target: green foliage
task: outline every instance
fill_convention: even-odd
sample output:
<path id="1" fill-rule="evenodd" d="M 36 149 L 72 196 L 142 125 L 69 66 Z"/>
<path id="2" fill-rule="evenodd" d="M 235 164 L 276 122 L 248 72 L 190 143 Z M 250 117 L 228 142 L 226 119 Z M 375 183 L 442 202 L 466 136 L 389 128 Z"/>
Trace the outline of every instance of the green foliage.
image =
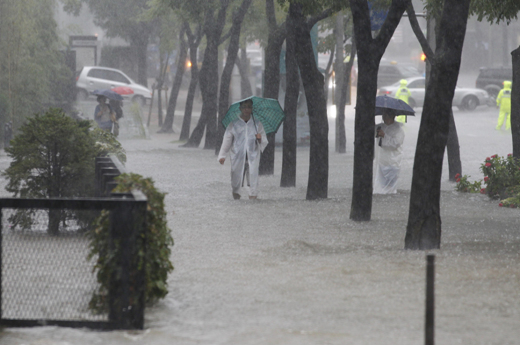
<path id="1" fill-rule="evenodd" d="M 90 125 L 88 121 L 77 122 L 64 114 L 61 109 L 50 108 L 44 115 L 31 118 L 21 127 L 19 133 L 11 142 L 11 146 L 5 149 L 12 161 L 9 167 L 2 174 L 8 181 L 6 189 L 17 197 L 28 198 L 76 197 L 92 195 L 94 184 L 94 160 L 95 154 L 94 143 L 89 133 Z M 48 232 L 52 234 L 57 234 L 61 223 L 74 216 L 71 212 L 66 212 L 59 210 L 49 210 Z M 8 219 L 15 226 L 23 230 L 32 227 L 34 210 L 19 210 Z M 79 217 L 80 222 L 84 219 Z"/>
<path id="2" fill-rule="evenodd" d="M 486 194 L 491 198 L 496 199 L 506 197 L 508 188 L 520 185 L 520 162 L 510 155 L 505 158 L 497 156 L 496 154 L 486 158 L 485 162 L 481 165 L 481 170 L 485 176 L 484 181 L 487 185 L 486 190 Z"/>
<path id="3" fill-rule="evenodd" d="M 95 157 L 102 157 L 107 156 L 110 154 L 115 154 L 118 159 L 123 163 L 127 162 L 126 161 L 126 153 L 124 149 L 120 143 L 113 134 L 103 130 L 96 126 L 94 126 L 90 133 L 91 136 L 95 144 Z"/>
<path id="4" fill-rule="evenodd" d="M 470 14 L 478 15 L 478 20 L 481 21 L 486 18 L 491 23 L 495 22 L 498 23 L 502 21 L 509 23 L 512 21 L 517 19 L 517 15 L 520 10 L 520 1 L 516 0 L 504 0 L 500 1 L 486 0 L 472 0 L 470 10 Z"/>
<path id="5" fill-rule="evenodd" d="M 55 0 L 6 0 L 0 2 L 0 75 L 0 93 L 7 97 L 10 105 L 5 121 L 13 121 L 15 130 L 29 117 L 33 114 L 43 110 L 42 104 L 51 104 L 62 101 L 70 88 L 70 83 L 73 78 L 72 71 L 64 66 L 64 59 L 59 49 L 62 48 L 57 33 L 57 27 L 54 17 Z"/>
<path id="6" fill-rule="evenodd" d="M 456 189 L 457 191 L 462 192 L 473 193 L 477 193 L 481 191 L 481 181 L 469 182 L 468 178 L 470 177 L 466 175 L 460 177 L 460 173 L 455 176 L 457 182 Z"/>
<path id="7" fill-rule="evenodd" d="M 3 174 L 9 181 L 5 189 L 18 197 L 31 198 L 65 197 L 82 196 L 88 195 L 91 190 L 93 183 L 92 179 L 94 168 L 94 163 L 95 152 L 93 148 L 94 143 L 89 134 L 90 126 L 88 121 L 77 122 L 64 114 L 62 109 L 51 108 L 43 115 L 36 115 L 28 120 L 20 129 L 19 133 L 11 142 L 11 146 L 5 150 L 13 161 Z"/>
<path id="8" fill-rule="evenodd" d="M 487 188 L 481 188 L 482 181 L 469 182 L 467 176 L 461 176 L 458 174 L 455 176 L 457 180 L 456 191 L 465 192 L 475 193 L 479 191 L 483 194 L 487 194 L 492 199 L 502 199 L 498 206 L 510 207 L 513 208 L 520 207 L 520 161 L 516 159 L 510 154 L 506 157 L 500 157 L 496 154 L 486 158 L 485 162 L 481 165 L 481 170 L 484 175 L 484 182 Z"/>
<path id="9" fill-rule="evenodd" d="M 171 232 L 167 225 L 166 214 L 164 207 L 164 194 L 157 191 L 152 180 L 135 174 L 123 174 L 116 179 L 118 184 L 114 192 L 129 192 L 136 189 L 142 191 L 148 199 L 148 205 L 146 217 L 147 223 L 147 228 L 144 235 L 137 243 L 137 267 L 145 266 L 145 282 L 146 286 L 145 293 L 147 303 L 152 303 L 167 295 L 167 275 L 174 269 L 170 260 L 171 248 L 174 244 Z M 89 258 L 97 257 L 96 262 L 97 278 L 100 286 L 91 299 L 90 308 L 99 312 L 108 310 L 107 300 L 110 280 L 116 273 L 118 269 L 117 258 L 121 248 L 116 244 L 115 251 L 110 252 L 109 233 L 109 212 L 103 212 L 96 222 L 95 228 L 90 234 L 91 241 Z"/>

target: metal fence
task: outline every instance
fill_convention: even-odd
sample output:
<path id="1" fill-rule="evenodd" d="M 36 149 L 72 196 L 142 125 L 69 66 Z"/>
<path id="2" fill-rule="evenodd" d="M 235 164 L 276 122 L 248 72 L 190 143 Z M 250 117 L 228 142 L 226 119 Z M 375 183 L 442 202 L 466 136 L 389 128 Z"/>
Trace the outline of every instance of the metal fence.
<path id="1" fill-rule="evenodd" d="M 139 249 L 143 253 L 143 246 L 139 247 L 137 242 L 145 240 L 147 199 L 140 191 L 126 194 L 111 194 L 111 198 L 81 199 L 30 199 L 8 198 L 0 199 L 0 325 L 12 327 L 22 326 L 52 325 L 106 329 L 142 329 L 144 325 L 144 293 L 145 285 L 144 266 L 136 260 Z M 97 279 L 98 269 L 95 265 L 98 257 L 88 258 L 91 244 L 90 232 L 94 231 L 94 221 L 103 211 L 109 212 L 108 248 L 101 254 L 117 263 L 114 273 L 110 278 L 106 295 L 108 308 L 102 310 L 90 308 L 92 297 L 99 287 Z M 100 195 L 110 191 L 106 185 L 113 179 L 113 174 L 105 180 L 100 172 L 104 185 L 98 184 Z"/>

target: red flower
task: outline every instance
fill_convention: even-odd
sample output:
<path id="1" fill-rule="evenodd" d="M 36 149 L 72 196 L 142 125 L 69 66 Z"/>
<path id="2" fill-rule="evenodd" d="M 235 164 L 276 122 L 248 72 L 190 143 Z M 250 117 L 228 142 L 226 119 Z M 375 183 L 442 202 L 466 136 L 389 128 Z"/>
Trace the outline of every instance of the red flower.
<path id="1" fill-rule="evenodd" d="M 498 205 L 499 207 L 503 207 L 503 203 L 499 203 Z"/>
<path id="2" fill-rule="evenodd" d="M 496 154 L 494 155 L 492 155 L 491 158 L 495 158 L 499 155 Z"/>
<path id="3" fill-rule="evenodd" d="M 506 156 L 511 157 L 513 155 L 510 153 Z"/>
<path id="4" fill-rule="evenodd" d="M 457 179 L 460 178 L 461 175 L 458 173 L 454 176 L 456 180 Z"/>
<path id="5" fill-rule="evenodd" d="M 488 162 L 484 165 L 487 167 L 491 167 L 492 165 L 492 164 Z"/>
<path id="6" fill-rule="evenodd" d="M 486 160 L 487 161 L 491 160 L 491 158 L 489 157 L 487 157 Z"/>
<path id="7" fill-rule="evenodd" d="M 483 187 L 480 191 L 481 194 L 486 194 L 486 189 L 484 188 Z"/>
<path id="8" fill-rule="evenodd" d="M 487 183 L 489 179 L 489 177 L 487 176 L 484 177 L 484 182 L 486 182 Z"/>
<path id="9" fill-rule="evenodd" d="M 457 178 L 456 181 L 458 183 L 462 180 L 459 178 Z"/>

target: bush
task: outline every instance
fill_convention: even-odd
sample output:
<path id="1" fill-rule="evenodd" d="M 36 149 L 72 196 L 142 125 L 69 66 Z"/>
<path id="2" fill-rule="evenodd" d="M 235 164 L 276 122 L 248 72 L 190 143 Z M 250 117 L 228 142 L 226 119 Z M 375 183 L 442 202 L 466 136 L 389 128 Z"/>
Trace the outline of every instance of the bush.
<path id="1" fill-rule="evenodd" d="M 457 180 L 456 190 L 460 192 L 475 193 L 477 193 L 481 191 L 481 181 L 476 181 L 472 183 L 468 181 L 469 176 L 466 175 L 462 176 L 460 174 L 456 174 L 455 176 L 456 182 Z"/>
<path id="2" fill-rule="evenodd" d="M 466 175 L 461 177 L 458 173 L 456 177 L 457 181 L 456 190 L 463 192 L 478 192 L 480 189 L 480 193 L 485 194 L 492 199 L 502 199 L 498 206 L 505 207 L 509 207 L 513 208 L 520 207 L 520 161 L 516 159 L 510 154 L 506 157 L 500 157 L 496 154 L 490 157 L 487 157 L 481 167 L 484 177 L 485 188 L 480 188 L 481 185 L 482 181 L 470 183 Z"/>
<path id="3" fill-rule="evenodd" d="M 5 188 L 16 197 L 29 198 L 83 197 L 93 195 L 94 179 L 94 143 L 89 134 L 90 125 L 88 121 L 82 121 L 78 122 L 65 115 L 61 109 L 51 108 L 44 114 L 35 116 L 22 125 L 17 136 L 11 141 L 11 145 L 5 150 L 12 159 L 10 166 L 1 174 L 9 180 Z M 62 210 L 49 210 L 48 233 L 58 235 L 60 224 L 64 224 L 71 214 Z M 8 219 L 16 226 L 26 230 L 32 226 L 34 210 L 19 210 Z"/>
<path id="4" fill-rule="evenodd" d="M 148 199 L 147 218 L 147 227 L 144 238 L 137 242 L 137 261 L 138 268 L 145 264 L 145 301 L 149 304 L 165 297 L 168 292 L 167 287 L 167 276 L 174 268 L 170 260 L 171 248 L 174 244 L 171 231 L 167 226 L 166 215 L 164 208 L 164 194 L 157 191 L 151 179 L 135 174 L 123 174 L 115 179 L 119 183 L 113 192 L 129 192 L 135 189 L 142 191 Z M 104 254 L 109 253 L 109 213 L 104 211 L 98 219 L 94 230 L 90 233 L 91 239 L 89 259 L 97 256 L 95 268 L 97 272 L 97 280 L 101 284 L 90 300 L 90 308 L 98 312 L 104 312 L 108 310 L 108 292 L 111 279 L 116 273 L 118 269 L 117 259 L 118 253 Z"/>

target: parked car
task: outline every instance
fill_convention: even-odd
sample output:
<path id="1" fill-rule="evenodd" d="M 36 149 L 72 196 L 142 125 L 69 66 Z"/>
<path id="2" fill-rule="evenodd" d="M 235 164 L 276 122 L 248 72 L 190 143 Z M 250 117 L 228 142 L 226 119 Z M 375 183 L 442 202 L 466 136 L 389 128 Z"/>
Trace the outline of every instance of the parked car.
<path id="1" fill-rule="evenodd" d="M 145 105 L 147 100 L 150 100 L 152 95 L 152 91 L 146 87 L 136 83 L 122 71 L 116 69 L 96 66 L 85 66 L 77 74 L 76 80 L 77 96 L 77 100 L 84 100 L 88 98 L 95 89 L 111 89 L 118 86 L 125 86 L 131 88 L 135 93 L 123 96 L 129 98 L 133 101 L 137 102 L 142 105 Z"/>
<path id="2" fill-rule="evenodd" d="M 392 85 L 402 79 L 424 76 L 414 67 L 409 65 L 405 65 L 397 64 L 389 62 L 382 62 L 379 67 L 377 80 L 377 84 L 378 88 L 386 86 Z"/>
<path id="3" fill-rule="evenodd" d="M 487 91 L 493 102 L 495 99 L 499 92 L 503 87 L 503 82 L 506 80 L 512 81 L 512 67 L 506 67 L 490 68 L 482 67 L 476 80 L 476 87 Z"/>
<path id="4" fill-rule="evenodd" d="M 455 94 L 452 103 L 452 105 L 464 110 L 473 110 L 480 105 L 487 105 L 489 100 L 489 95 L 485 90 L 473 88 L 459 88 L 458 86 L 455 90 Z M 411 95 L 409 99 L 409 105 L 412 107 L 422 107 L 424 102 L 425 94 L 425 77 L 406 78 L 408 83 L 407 86 L 410 91 Z M 379 91 L 379 95 L 387 95 L 391 97 L 394 97 L 400 86 L 400 82 L 398 82 L 390 86 L 381 88 Z"/>

